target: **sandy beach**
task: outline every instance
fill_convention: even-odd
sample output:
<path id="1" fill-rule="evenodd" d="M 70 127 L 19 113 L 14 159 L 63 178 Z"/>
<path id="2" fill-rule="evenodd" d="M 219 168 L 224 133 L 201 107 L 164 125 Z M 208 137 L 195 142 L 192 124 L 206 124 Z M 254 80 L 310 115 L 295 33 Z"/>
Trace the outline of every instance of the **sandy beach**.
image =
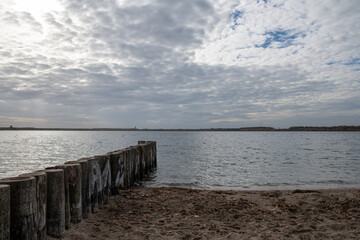
<path id="1" fill-rule="evenodd" d="M 200 190 L 176 188 L 138 188 L 129 190 L 120 191 L 118 195 L 111 197 L 108 204 L 103 206 L 97 213 L 92 213 L 80 223 L 71 225 L 71 229 L 67 230 L 63 239 L 75 240 L 86 239 L 360 239 L 360 189 L 330 190 L 259 191 L 228 191 Z M 49 240 L 54 238 L 48 237 Z"/>

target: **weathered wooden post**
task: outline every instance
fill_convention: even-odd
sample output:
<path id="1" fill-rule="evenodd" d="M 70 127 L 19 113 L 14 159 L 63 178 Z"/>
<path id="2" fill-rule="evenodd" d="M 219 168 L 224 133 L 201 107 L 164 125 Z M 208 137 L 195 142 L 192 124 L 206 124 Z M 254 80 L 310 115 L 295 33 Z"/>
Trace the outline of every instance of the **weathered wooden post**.
<path id="1" fill-rule="evenodd" d="M 150 154 L 149 145 L 147 142 L 145 145 L 145 151 L 146 159 L 145 157 L 146 163 L 145 162 L 146 166 L 146 174 L 148 175 L 150 173 L 151 169 L 151 158 Z"/>
<path id="2" fill-rule="evenodd" d="M 125 182 L 125 186 L 126 188 L 130 188 L 133 184 L 132 179 L 132 169 L 131 152 L 129 148 L 125 148 L 123 151 L 125 163 L 125 177 L 126 181 Z"/>
<path id="3" fill-rule="evenodd" d="M 76 223 L 80 222 L 82 218 L 81 191 L 81 167 L 79 163 L 75 163 L 73 164 L 69 164 L 59 165 L 54 168 L 59 168 L 64 170 L 65 195 L 65 228 L 68 229 L 71 227 L 70 223 Z"/>
<path id="4" fill-rule="evenodd" d="M 65 232 L 65 191 L 64 170 L 62 169 L 48 169 L 44 171 L 47 175 L 47 211 L 46 209 L 47 215 L 46 223 L 47 231 L 47 235 L 58 238 L 62 237 Z"/>
<path id="5" fill-rule="evenodd" d="M 70 222 L 71 218 L 70 209 L 70 205 L 69 186 L 69 179 L 68 172 L 65 165 L 56 165 L 58 166 L 46 168 L 46 170 L 51 169 L 63 169 L 64 179 L 64 184 L 65 202 L 65 229 L 69 229 L 71 227 Z"/>
<path id="6" fill-rule="evenodd" d="M 102 165 L 102 172 L 104 188 L 104 192 L 106 199 L 106 203 L 108 203 L 108 200 L 111 195 L 111 170 L 110 157 L 107 155 L 104 156 L 104 161 Z"/>
<path id="7" fill-rule="evenodd" d="M 137 145 L 132 147 L 133 157 L 133 162 L 134 180 L 135 182 L 139 182 L 141 180 L 140 171 L 140 152 L 139 148 L 141 148 Z"/>
<path id="8" fill-rule="evenodd" d="M 45 172 L 43 171 L 36 171 L 38 172 L 23 174 L 19 175 L 19 177 L 35 177 L 36 181 L 36 197 L 37 203 L 36 222 L 37 234 L 38 240 L 46 239 L 46 219 L 47 197 L 47 176 Z"/>
<path id="9" fill-rule="evenodd" d="M 65 164 L 65 171 L 68 173 L 66 174 L 68 178 L 67 181 L 69 185 L 69 197 L 70 215 L 70 219 L 71 223 L 79 223 L 82 219 L 82 199 L 81 195 L 82 191 L 81 185 L 82 177 L 81 166 L 78 162 L 74 164 Z"/>
<path id="10" fill-rule="evenodd" d="M 111 175 L 111 191 L 112 195 L 118 194 L 119 189 L 124 186 L 124 178 L 123 165 L 124 167 L 121 151 L 113 151 L 115 152 L 111 152 L 107 153 L 107 157 L 108 156 L 110 161 Z"/>
<path id="11" fill-rule="evenodd" d="M 126 149 L 122 149 L 122 153 L 124 162 L 124 189 L 128 188 L 129 186 L 129 180 L 128 173 L 129 175 L 128 164 L 129 166 L 128 159 L 128 154 Z"/>
<path id="12" fill-rule="evenodd" d="M 90 212 L 91 214 L 91 197 L 90 193 L 89 176 L 88 158 L 84 158 L 77 161 L 81 166 L 81 171 L 82 175 L 81 179 L 82 197 L 82 211 L 83 217 L 87 217 Z"/>
<path id="13" fill-rule="evenodd" d="M 157 152 L 156 145 L 156 141 L 150 141 L 152 142 L 153 150 L 153 168 L 156 168 L 157 166 Z"/>
<path id="14" fill-rule="evenodd" d="M 154 162 L 153 155 L 153 150 L 152 143 L 149 141 L 146 142 L 148 146 L 149 156 L 149 167 L 150 173 L 153 169 L 153 160 Z"/>
<path id="15" fill-rule="evenodd" d="M 119 158 L 120 166 L 119 171 L 120 169 L 120 174 L 119 189 L 125 189 L 126 187 L 126 170 L 125 155 L 123 150 L 120 150 L 119 153 Z"/>
<path id="16" fill-rule="evenodd" d="M 117 182 L 118 184 L 119 172 L 119 163 L 118 158 L 119 160 L 119 154 L 118 156 L 117 151 L 111 151 L 113 152 L 109 152 L 105 155 L 109 158 L 110 167 L 111 171 L 111 179 L 110 190 L 112 195 L 113 195 L 117 194 L 118 186 Z"/>
<path id="17" fill-rule="evenodd" d="M 101 173 L 101 172 L 98 159 L 97 159 L 93 157 L 88 159 L 88 164 L 89 170 L 88 168 L 89 178 L 90 192 L 91 200 L 91 204 L 92 212 L 97 212 L 99 207 L 99 192 L 103 193 L 101 188 L 102 184 L 101 178 L 102 180 Z"/>
<path id="18" fill-rule="evenodd" d="M 82 203 L 81 201 L 82 209 L 82 218 L 87 218 L 89 213 L 91 213 L 91 198 L 89 180 L 89 168 L 88 159 L 91 159 L 89 158 L 83 158 L 76 161 L 69 161 L 64 164 L 80 164 L 81 168 L 81 195 Z"/>
<path id="19" fill-rule="evenodd" d="M 100 165 L 102 184 L 102 191 L 100 201 L 99 200 L 100 205 L 102 204 L 106 204 L 110 195 L 111 177 L 110 160 L 108 156 L 106 155 L 100 155 L 94 157 L 98 159 Z"/>
<path id="20" fill-rule="evenodd" d="M 139 144 L 142 144 L 144 153 L 146 169 L 145 173 L 146 171 L 147 175 L 149 173 L 155 169 L 157 165 L 157 156 L 156 141 L 139 141 Z"/>
<path id="21" fill-rule="evenodd" d="M 143 167 L 143 151 L 142 146 L 143 145 L 139 144 L 137 146 L 138 157 L 139 171 L 139 179 L 140 181 L 143 180 L 144 176 Z"/>
<path id="22" fill-rule="evenodd" d="M 130 187 L 134 186 L 135 180 L 135 171 L 134 171 L 135 169 L 134 165 L 135 163 L 134 158 L 134 154 L 133 147 L 131 146 L 126 149 L 128 149 L 129 157 L 129 163 L 130 163 L 129 165 L 131 174 L 130 181 Z"/>
<path id="23" fill-rule="evenodd" d="M 146 175 L 146 165 L 145 148 L 145 144 L 142 144 L 142 143 L 137 146 L 139 146 L 140 156 L 140 169 L 141 181 Z M 139 142 L 141 142 L 140 140 Z"/>
<path id="24" fill-rule="evenodd" d="M 36 196 L 36 181 L 34 177 L 16 177 L 12 178 L 0 179 L 0 184 L 10 185 L 10 204 L 11 218 L 10 233 L 11 239 L 22 239 L 35 240 L 37 239 L 36 218 L 37 207 Z"/>
<path id="25" fill-rule="evenodd" d="M 131 177 L 130 182 L 130 187 L 134 186 L 135 180 L 135 171 L 134 171 L 135 169 L 134 164 L 135 166 L 134 156 L 134 152 L 132 147 L 131 147 L 128 148 L 129 154 L 130 161 L 129 159 L 130 165 L 130 169 L 131 173 L 130 175 Z"/>
<path id="26" fill-rule="evenodd" d="M 0 239 L 5 240 L 10 240 L 10 186 L 8 185 L 2 185 L 4 184 L 0 185 Z"/>

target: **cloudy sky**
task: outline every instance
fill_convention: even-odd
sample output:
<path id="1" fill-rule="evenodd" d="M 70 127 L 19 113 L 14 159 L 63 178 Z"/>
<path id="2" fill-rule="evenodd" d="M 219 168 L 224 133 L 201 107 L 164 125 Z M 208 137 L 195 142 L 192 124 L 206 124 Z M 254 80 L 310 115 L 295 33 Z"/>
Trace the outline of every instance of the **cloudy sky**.
<path id="1" fill-rule="evenodd" d="M 178 1 L 166 0 L 0 0 L 0 126 L 67 127 L 107 127 L 172 128 L 235 127 L 259 126 L 286 127 L 300 125 L 360 125 L 360 2 L 352 0 L 184 0 Z"/>

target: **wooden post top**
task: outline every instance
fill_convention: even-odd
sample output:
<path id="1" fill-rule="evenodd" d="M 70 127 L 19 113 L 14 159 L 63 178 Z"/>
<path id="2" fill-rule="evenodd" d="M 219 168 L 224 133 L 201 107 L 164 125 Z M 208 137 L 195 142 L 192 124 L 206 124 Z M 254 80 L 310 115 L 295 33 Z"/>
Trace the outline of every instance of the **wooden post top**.
<path id="1" fill-rule="evenodd" d="M 35 180 L 35 178 L 33 177 L 29 177 L 25 176 L 27 177 L 23 176 L 25 177 L 12 177 L 8 178 L 0 179 L 0 184 L 3 183 L 10 183 L 21 182 L 25 182 L 31 180 Z"/>

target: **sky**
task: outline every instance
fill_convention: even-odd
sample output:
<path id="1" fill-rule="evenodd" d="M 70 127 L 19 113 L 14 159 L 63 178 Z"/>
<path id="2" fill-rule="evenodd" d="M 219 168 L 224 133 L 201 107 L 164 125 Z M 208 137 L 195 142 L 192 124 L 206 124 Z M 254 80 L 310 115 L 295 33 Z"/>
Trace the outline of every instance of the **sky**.
<path id="1" fill-rule="evenodd" d="M 190 128 L 244 127 L 265 126 L 280 128 L 295 126 L 315 126 L 360 125 L 360 2 L 352 0 L 186 0 L 179 1 L 165 0 L 0 0 L 0 126 L 61 127 Z"/>

